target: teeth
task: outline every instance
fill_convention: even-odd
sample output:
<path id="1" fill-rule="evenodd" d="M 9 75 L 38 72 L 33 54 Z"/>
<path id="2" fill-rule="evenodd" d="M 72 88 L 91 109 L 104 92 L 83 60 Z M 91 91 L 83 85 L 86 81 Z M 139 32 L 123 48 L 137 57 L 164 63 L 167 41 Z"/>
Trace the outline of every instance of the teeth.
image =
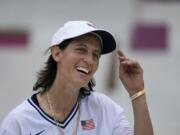
<path id="1" fill-rule="evenodd" d="M 78 70 L 87 74 L 90 72 L 85 68 L 81 67 L 77 67 L 77 71 Z"/>

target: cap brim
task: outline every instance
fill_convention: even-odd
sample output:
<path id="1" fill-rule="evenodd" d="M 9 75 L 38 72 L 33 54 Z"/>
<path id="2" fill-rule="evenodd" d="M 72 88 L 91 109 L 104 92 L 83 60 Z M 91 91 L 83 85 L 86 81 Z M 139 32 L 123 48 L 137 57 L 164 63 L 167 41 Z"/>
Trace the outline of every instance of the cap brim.
<path id="1" fill-rule="evenodd" d="M 98 36 L 99 34 L 103 41 L 103 47 L 102 54 L 110 53 L 110 52 L 114 51 L 116 47 L 116 43 L 114 38 L 109 32 L 102 30 L 94 30 L 96 31 L 92 31 L 98 34 Z"/>

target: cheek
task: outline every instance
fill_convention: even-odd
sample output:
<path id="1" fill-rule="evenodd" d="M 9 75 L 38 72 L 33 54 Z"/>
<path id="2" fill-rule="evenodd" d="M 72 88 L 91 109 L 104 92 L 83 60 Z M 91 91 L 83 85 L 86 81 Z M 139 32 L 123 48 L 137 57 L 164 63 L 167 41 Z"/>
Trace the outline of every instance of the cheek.
<path id="1" fill-rule="evenodd" d="M 61 70 L 66 71 L 70 72 L 68 71 L 72 68 L 73 62 L 73 61 L 67 58 L 65 59 L 61 59 L 60 63 L 59 61 L 59 66 Z"/>
<path id="2" fill-rule="evenodd" d="M 95 62 L 94 69 L 94 74 L 96 72 L 99 66 L 99 60 L 96 64 Z"/>

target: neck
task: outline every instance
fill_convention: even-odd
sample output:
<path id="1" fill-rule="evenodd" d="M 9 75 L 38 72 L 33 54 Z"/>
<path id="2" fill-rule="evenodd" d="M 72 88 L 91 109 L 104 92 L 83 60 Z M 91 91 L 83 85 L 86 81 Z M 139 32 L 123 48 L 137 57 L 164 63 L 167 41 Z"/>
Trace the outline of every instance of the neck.
<path id="1" fill-rule="evenodd" d="M 52 110 L 54 114 L 54 118 L 55 116 L 57 120 L 62 121 L 66 118 L 76 103 L 78 99 L 79 93 L 79 89 L 81 88 L 75 88 L 69 85 L 65 85 L 65 83 L 60 83 L 55 81 L 51 88 L 48 91 L 38 95 L 38 100 L 40 105 L 43 110 L 51 116 L 52 116 Z M 48 101 L 47 103 L 47 94 L 51 102 L 51 103 L 53 107 L 51 111 Z"/>
<path id="2" fill-rule="evenodd" d="M 71 110 L 76 103 L 78 99 L 79 94 L 79 90 L 76 90 L 72 89 L 72 90 L 62 87 L 60 88 L 62 89 L 54 89 L 52 88 L 47 92 L 49 96 L 50 97 L 53 104 L 57 112 L 62 111 Z M 73 91 L 78 91 L 76 92 Z"/>

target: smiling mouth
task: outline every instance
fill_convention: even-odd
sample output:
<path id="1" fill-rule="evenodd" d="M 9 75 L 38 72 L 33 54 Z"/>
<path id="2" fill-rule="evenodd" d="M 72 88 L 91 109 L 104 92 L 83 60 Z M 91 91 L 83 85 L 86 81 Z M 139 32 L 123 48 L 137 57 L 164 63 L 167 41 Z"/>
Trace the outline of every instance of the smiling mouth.
<path id="1" fill-rule="evenodd" d="M 77 67 L 77 70 L 82 73 L 87 75 L 88 74 L 91 72 L 86 68 L 82 67 Z"/>

